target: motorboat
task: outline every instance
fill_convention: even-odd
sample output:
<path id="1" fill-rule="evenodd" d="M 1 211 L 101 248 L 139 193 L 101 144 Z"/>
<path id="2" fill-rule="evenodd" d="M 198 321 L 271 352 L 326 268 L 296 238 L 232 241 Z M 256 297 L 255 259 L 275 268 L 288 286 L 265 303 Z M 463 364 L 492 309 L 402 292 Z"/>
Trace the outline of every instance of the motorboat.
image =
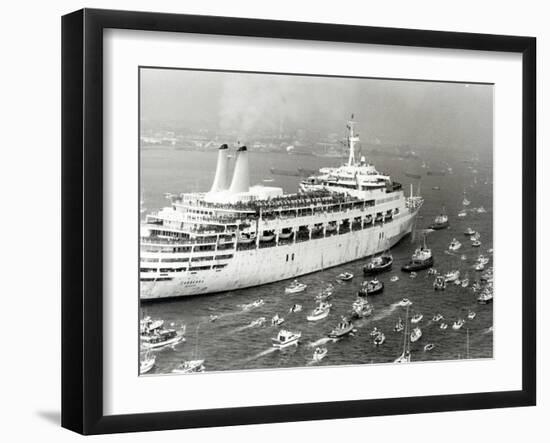
<path id="1" fill-rule="evenodd" d="M 313 361 L 318 362 L 322 360 L 327 354 L 328 353 L 328 349 L 325 347 L 317 347 L 314 352 L 313 355 Z"/>
<path id="2" fill-rule="evenodd" d="M 462 282 L 460 279 L 455 279 L 453 283 L 456 285 L 454 286 L 461 286 Z"/>
<path id="3" fill-rule="evenodd" d="M 419 340 L 422 336 L 422 332 L 420 328 L 418 327 L 416 327 L 411 331 L 410 336 L 410 340 L 411 342 L 415 342 Z"/>
<path id="4" fill-rule="evenodd" d="M 473 311 L 469 311 L 468 314 L 467 318 L 470 320 L 474 320 L 476 316 L 476 313 Z"/>
<path id="5" fill-rule="evenodd" d="M 453 238 L 448 248 L 451 251 L 456 251 L 460 249 L 462 245 L 460 241 L 459 241 L 455 238 Z"/>
<path id="6" fill-rule="evenodd" d="M 264 317 L 259 317 L 259 318 L 250 322 L 249 326 L 252 327 L 260 327 L 264 325 L 266 321 L 266 318 Z"/>
<path id="7" fill-rule="evenodd" d="M 331 306 L 333 306 L 330 304 L 325 302 L 321 302 L 312 312 L 311 314 L 306 317 L 308 321 L 317 321 L 325 318 L 329 315 Z"/>
<path id="8" fill-rule="evenodd" d="M 434 221 L 430 226 L 431 229 L 436 230 L 440 230 L 449 227 L 449 221 L 448 216 L 444 213 L 444 209 L 441 214 L 435 217 Z"/>
<path id="9" fill-rule="evenodd" d="M 437 275 L 438 272 L 437 269 L 433 268 L 430 268 L 428 271 L 428 275 Z"/>
<path id="10" fill-rule="evenodd" d="M 490 259 L 482 254 L 481 253 L 478 257 L 477 261 L 482 264 L 485 265 L 489 263 Z"/>
<path id="11" fill-rule="evenodd" d="M 293 294 L 305 291 L 307 287 L 307 285 L 298 281 L 299 280 L 294 280 L 290 285 L 285 288 L 285 293 L 288 294 Z"/>
<path id="12" fill-rule="evenodd" d="M 452 282 L 459 278 L 460 274 L 460 272 L 459 270 L 455 270 L 449 272 L 444 275 L 445 282 Z"/>
<path id="13" fill-rule="evenodd" d="M 387 253 L 382 254 L 382 255 L 372 258 L 369 263 L 368 263 L 363 267 L 363 271 L 364 275 L 373 275 L 391 270 L 393 262 L 393 258 L 391 254 Z"/>
<path id="14" fill-rule="evenodd" d="M 153 333 L 163 328 L 164 324 L 164 320 L 159 319 L 153 320 L 149 315 L 140 320 L 140 334 L 144 335 Z"/>
<path id="15" fill-rule="evenodd" d="M 376 337 L 381 331 L 376 327 L 374 327 L 369 334 L 371 338 L 372 337 Z"/>
<path id="16" fill-rule="evenodd" d="M 411 279 L 415 279 L 417 277 L 417 273 L 413 271 L 409 273 L 409 278 Z"/>
<path id="17" fill-rule="evenodd" d="M 383 344 L 385 340 L 386 337 L 385 336 L 381 331 L 374 339 L 374 344 L 377 346 L 379 346 Z"/>
<path id="18" fill-rule="evenodd" d="M 180 332 L 175 329 L 157 329 L 152 332 L 145 334 L 141 334 L 141 346 L 145 349 L 158 349 L 167 346 L 174 346 L 184 341 L 185 341 L 184 335 L 185 331 L 185 327 L 184 326 Z"/>
<path id="19" fill-rule="evenodd" d="M 467 278 L 462 279 L 461 283 L 461 287 L 463 288 L 467 288 L 469 284 L 469 278 L 465 277 Z"/>
<path id="20" fill-rule="evenodd" d="M 155 364 L 156 358 L 156 356 L 150 354 L 150 352 L 146 352 L 143 357 L 143 358 L 140 359 L 140 375 L 146 374 L 147 373 L 152 369 Z"/>
<path id="21" fill-rule="evenodd" d="M 462 328 L 465 323 L 464 319 L 460 319 L 454 322 L 452 327 L 454 330 L 458 330 Z"/>
<path id="22" fill-rule="evenodd" d="M 470 238 L 471 241 L 480 240 L 481 236 L 481 234 L 477 231 L 473 233 Z"/>
<path id="23" fill-rule="evenodd" d="M 441 323 L 440 325 L 440 329 L 442 330 L 446 330 L 448 327 L 447 323 Z"/>
<path id="24" fill-rule="evenodd" d="M 493 294 L 491 290 L 487 289 L 485 289 L 479 296 L 477 299 L 478 303 L 483 304 L 487 304 L 492 302 L 493 300 Z"/>
<path id="25" fill-rule="evenodd" d="M 434 315 L 432 319 L 433 322 L 438 322 L 444 319 L 444 316 L 440 313 L 438 313 Z"/>
<path id="26" fill-rule="evenodd" d="M 457 216 L 462 218 L 467 216 L 467 212 L 464 208 L 463 210 L 459 211 L 457 215 Z"/>
<path id="27" fill-rule="evenodd" d="M 330 283 L 327 287 L 320 291 L 320 292 L 316 297 L 315 295 L 315 300 L 319 302 L 324 301 L 330 298 L 333 294 L 334 290 L 334 286 Z"/>
<path id="28" fill-rule="evenodd" d="M 174 369 L 173 368 L 172 373 L 184 374 L 195 373 L 200 373 L 205 371 L 204 363 L 204 359 L 199 359 L 193 360 L 184 361 Z"/>
<path id="29" fill-rule="evenodd" d="M 464 261 L 467 260 L 467 256 L 464 254 L 462 254 L 460 258 L 463 262 Z"/>
<path id="30" fill-rule="evenodd" d="M 290 309 L 289 312 L 292 313 L 296 313 L 302 311 L 302 305 L 298 304 L 294 304 Z"/>
<path id="31" fill-rule="evenodd" d="M 485 269 L 485 265 L 483 263 L 479 262 L 474 265 L 474 269 L 479 272 L 483 271 Z"/>
<path id="32" fill-rule="evenodd" d="M 279 349 L 283 349 L 290 346 L 297 345 L 299 340 L 301 336 L 301 332 L 294 333 L 288 330 L 281 329 L 276 338 L 272 338 L 272 347 Z"/>
<path id="33" fill-rule="evenodd" d="M 328 335 L 331 338 L 340 338 L 345 336 L 353 332 L 354 328 L 354 326 L 352 322 L 343 317 L 341 321 Z"/>
<path id="34" fill-rule="evenodd" d="M 412 302 L 407 298 L 403 298 L 399 303 L 400 306 L 406 307 L 412 305 Z"/>
<path id="35" fill-rule="evenodd" d="M 414 272 L 429 268 L 433 266 L 433 255 L 431 249 L 428 248 L 426 244 L 426 237 L 424 234 L 424 241 L 422 245 L 416 249 L 412 256 L 410 261 L 401 268 L 405 272 Z"/>
<path id="36" fill-rule="evenodd" d="M 392 282 L 397 282 L 399 279 L 400 278 L 396 275 L 395 275 L 391 277 L 390 280 Z"/>
<path id="37" fill-rule="evenodd" d="M 253 308 L 256 308 L 261 306 L 265 303 L 263 299 L 258 299 L 251 303 L 251 304 Z"/>
<path id="38" fill-rule="evenodd" d="M 465 206 L 469 206 L 471 203 L 467 198 L 465 195 L 462 203 L 464 207 Z"/>
<path id="39" fill-rule="evenodd" d="M 342 281 L 348 281 L 352 280 L 354 276 L 352 273 L 348 272 L 345 272 L 338 275 L 338 279 Z"/>
<path id="40" fill-rule="evenodd" d="M 445 277 L 441 276 L 436 276 L 435 280 L 434 281 L 433 286 L 435 290 L 444 290 L 446 287 L 446 282 Z"/>
<path id="41" fill-rule="evenodd" d="M 276 314 L 272 317 L 271 321 L 271 325 L 273 326 L 277 326 L 282 324 L 285 320 L 277 314 Z"/>
<path id="42" fill-rule="evenodd" d="M 480 242 L 482 241 L 477 240 L 473 240 L 472 243 L 472 247 L 480 247 L 482 243 Z"/>
<path id="43" fill-rule="evenodd" d="M 485 213 L 487 212 L 485 208 L 482 206 L 476 209 L 477 214 L 478 213 Z"/>
<path id="44" fill-rule="evenodd" d="M 433 343 L 429 343 L 424 346 L 424 351 L 428 352 L 434 349 L 434 347 L 435 347 Z"/>
<path id="45" fill-rule="evenodd" d="M 217 315 L 213 314 L 209 316 L 210 322 L 214 322 L 220 317 Z"/>
<path id="46" fill-rule="evenodd" d="M 477 232 L 475 231 L 470 227 L 469 227 L 464 231 L 464 235 L 469 236 L 471 236 L 475 234 Z"/>
<path id="47" fill-rule="evenodd" d="M 404 327 L 404 324 L 402 319 L 400 317 L 399 319 L 396 323 L 394 327 L 394 331 L 396 332 L 400 332 L 403 331 Z"/>
<path id="48" fill-rule="evenodd" d="M 373 307 L 367 300 L 362 298 L 358 298 L 352 305 L 352 309 L 351 316 L 352 319 L 357 319 L 367 317 L 371 315 L 373 311 Z"/>
<path id="49" fill-rule="evenodd" d="M 419 313 L 415 315 L 411 318 L 411 323 L 415 324 L 420 322 L 423 318 L 423 315 L 420 313 Z"/>
<path id="50" fill-rule="evenodd" d="M 378 294 L 384 291 L 384 285 L 381 281 L 377 279 L 372 280 L 363 282 L 359 291 L 359 296 L 368 296 Z"/>

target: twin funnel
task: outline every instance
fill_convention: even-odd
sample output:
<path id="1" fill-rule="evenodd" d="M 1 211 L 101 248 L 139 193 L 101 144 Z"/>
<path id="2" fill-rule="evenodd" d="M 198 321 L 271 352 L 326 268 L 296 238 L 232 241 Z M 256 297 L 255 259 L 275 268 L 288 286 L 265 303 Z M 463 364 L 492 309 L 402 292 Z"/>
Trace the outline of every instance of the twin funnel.
<path id="1" fill-rule="evenodd" d="M 250 177 L 248 155 L 246 146 L 242 146 L 237 150 L 235 164 L 232 179 L 230 184 L 228 184 L 229 168 L 228 145 L 224 144 L 219 147 L 216 170 L 210 193 L 217 193 L 225 191 L 231 194 L 238 194 L 248 192 L 250 187 Z"/>

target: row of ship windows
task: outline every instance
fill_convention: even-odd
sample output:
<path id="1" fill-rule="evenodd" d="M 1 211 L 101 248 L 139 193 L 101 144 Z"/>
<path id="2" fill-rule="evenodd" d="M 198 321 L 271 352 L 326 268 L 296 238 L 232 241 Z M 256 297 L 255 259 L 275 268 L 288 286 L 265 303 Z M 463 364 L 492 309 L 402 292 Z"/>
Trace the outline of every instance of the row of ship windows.
<path id="1" fill-rule="evenodd" d="M 196 262 L 216 260 L 231 259 L 233 256 L 233 254 L 223 254 L 225 255 L 209 256 L 199 257 L 195 257 L 191 258 L 191 262 Z M 189 262 L 189 257 L 182 258 L 164 258 L 160 259 L 160 262 L 166 263 L 170 263 Z M 158 258 L 153 258 L 145 257 L 140 260 L 143 262 L 159 262 Z"/>
<path id="2" fill-rule="evenodd" d="M 215 269 L 221 269 L 227 266 L 227 264 L 218 264 L 210 266 L 192 266 L 188 268 L 140 268 L 140 272 L 145 273 L 153 272 L 154 273 L 158 272 L 162 273 L 177 272 L 186 272 L 187 270 L 191 271 L 189 272 L 206 270 Z"/>

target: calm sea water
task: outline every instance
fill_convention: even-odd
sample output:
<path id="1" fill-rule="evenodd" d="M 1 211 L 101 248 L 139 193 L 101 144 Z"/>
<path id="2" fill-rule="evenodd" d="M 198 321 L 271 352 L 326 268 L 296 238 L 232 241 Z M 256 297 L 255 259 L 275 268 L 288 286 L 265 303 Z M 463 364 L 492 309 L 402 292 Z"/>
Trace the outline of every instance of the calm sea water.
<path id="1" fill-rule="evenodd" d="M 421 312 L 425 317 L 419 324 L 424 334 L 419 341 L 411 344 L 412 361 L 466 358 L 468 330 L 470 358 L 491 358 L 493 346 L 493 305 L 479 305 L 472 290 L 451 285 L 444 291 L 433 291 L 433 277 L 422 270 L 414 280 L 399 269 L 408 260 L 421 238 L 417 235 L 407 237 L 392 249 L 394 260 L 393 270 L 380 276 L 385 285 L 384 293 L 368 298 L 375 310 L 372 316 L 355 322 L 356 333 L 337 341 L 328 340 L 327 334 L 350 309 L 363 278 L 362 268 L 368 259 L 358 261 L 305 276 L 298 279 L 308 285 L 307 291 L 289 296 L 283 292 L 289 282 L 279 282 L 259 287 L 199 297 L 143 304 L 142 312 L 176 327 L 186 325 L 186 342 L 156 352 L 156 365 L 149 374 L 169 373 L 183 360 L 204 358 L 206 370 L 211 371 L 308 366 L 313 364 L 312 355 L 316 346 L 322 345 L 328 347 L 328 355 L 318 365 L 331 365 L 393 362 L 402 352 L 403 335 L 392 331 L 396 321 L 405 317 L 405 309 L 397 304 L 404 297 L 411 299 L 410 315 Z M 444 176 L 427 176 L 419 160 L 378 157 L 370 158 L 378 170 L 388 173 L 407 188 L 412 182 L 416 193 L 419 181 L 405 176 L 404 172 L 422 173 L 421 191 L 425 201 L 415 229 L 427 228 L 444 205 L 451 224 L 449 229 L 430 233 L 427 242 L 434 252 L 435 266 L 441 273 L 459 268 L 462 277 L 467 273 L 471 283 L 480 275 L 472 268 L 481 253 L 493 258 L 487 251 L 492 248 L 492 158 L 488 156 L 475 164 L 476 174 L 460 155 L 436 153 L 429 156 L 430 170 L 452 167 L 453 172 Z M 209 190 L 214 172 L 217 153 L 188 152 L 166 149 L 143 149 L 141 156 L 141 178 L 142 198 L 147 211 L 157 210 L 167 204 L 163 194 Z M 270 175 L 269 167 L 293 170 L 297 168 L 315 169 L 339 164 L 337 159 L 262 153 L 250 153 L 252 184 L 261 183 L 283 187 L 286 192 L 296 192 L 300 177 Z M 276 336 L 279 327 L 271 326 L 270 319 L 275 313 L 285 318 L 284 328 L 303 333 L 300 344 L 281 351 L 271 348 L 271 338 Z M 318 322 L 307 322 L 306 317 L 316 305 L 314 298 L 329 282 L 335 285 L 330 316 Z M 471 211 L 464 219 L 456 216 L 461 209 L 464 190 L 471 202 L 470 208 L 484 207 L 488 212 L 480 214 Z M 481 233 L 482 246 L 474 249 L 463 232 L 468 226 Z M 386 334 L 386 342 L 377 348 L 369 334 L 375 326 Z M 462 330 L 452 330 L 452 323 L 459 318 L 466 318 L 469 309 L 477 313 L 475 320 L 467 320 Z M 430 320 L 435 313 L 441 313 L 449 325 L 446 331 Z M 260 298 L 266 302 L 263 306 L 245 312 L 240 306 Z M 356 275 L 352 282 L 337 283 L 336 276 L 344 271 L 349 271 Z M 464 244 L 457 253 L 448 253 L 448 245 L 454 236 Z M 266 326 L 250 328 L 249 323 L 260 317 L 266 317 Z M 289 308 L 297 302 L 303 306 L 303 312 L 289 314 Z M 434 350 L 424 351 L 426 343 L 434 343 Z M 212 314 L 219 316 L 217 321 L 209 322 Z M 399 276 L 399 281 L 391 282 L 391 276 Z"/>

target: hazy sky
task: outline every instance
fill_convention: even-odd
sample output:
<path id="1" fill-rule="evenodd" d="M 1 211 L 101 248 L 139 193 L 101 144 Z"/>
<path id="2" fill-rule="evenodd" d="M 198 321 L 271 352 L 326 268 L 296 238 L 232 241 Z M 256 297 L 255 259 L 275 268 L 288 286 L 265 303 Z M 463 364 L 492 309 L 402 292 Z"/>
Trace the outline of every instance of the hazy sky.
<path id="1" fill-rule="evenodd" d="M 141 69 L 141 118 L 145 121 L 165 121 L 178 122 L 187 127 L 206 127 L 222 131 L 237 130 L 243 141 L 251 133 L 264 129 L 277 131 L 282 119 L 286 128 L 305 128 L 313 130 L 342 132 L 350 114 L 354 112 L 362 140 L 366 142 L 379 139 L 383 142 L 404 143 L 414 145 L 437 145 L 455 148 L 465 147 L 469 149 L 491 148 L 492 144 L 493 104 L 493 87 L 489 85 L 474 85 L 408 81 L 233 73 L 177 70 Z"/>

